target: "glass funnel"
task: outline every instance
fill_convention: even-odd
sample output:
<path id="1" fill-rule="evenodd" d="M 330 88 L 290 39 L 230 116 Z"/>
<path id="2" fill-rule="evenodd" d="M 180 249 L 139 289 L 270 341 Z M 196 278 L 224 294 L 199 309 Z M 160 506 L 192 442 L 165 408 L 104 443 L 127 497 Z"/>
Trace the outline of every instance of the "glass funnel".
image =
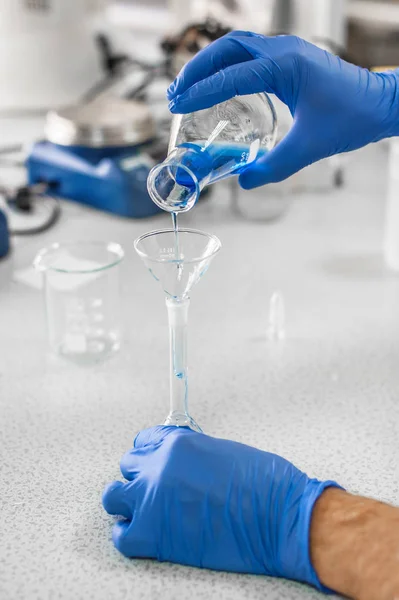
<path id="1" fill-rule="evenodd" d="M 201 278 L 207 270 L 211 261 L 222 245 L 217 237 L 200 231 L 188 229 L 179 229 L 177 235 L 174 229 L 167 229 L 150 232 L 143 235 L 135 241 L 135 249 L 153 276 L 161 285 L 165 293 L 169 324 L 170 352 L 170 411 L 164 424 L 169 425 L 188 427 L 197 431 L 202 431 L 188 412 L 187 332 L 189 300 L 189 294 L 192 288 Z"/>
<path id="2" fill-rule="evenodd" d="M 190 210 L 198 198 L 201 191 L 205 186 L 240 172 L 249 164 L 274 147 L 277 133 L 277 120 L 273 105 L 265 93 L 238 96 L 207 109 L 183 115 L 174 115 L 172 122 L 168 155 L 164 162 L 154 167 L 149 174 L 147 184 L 150 197 L 163 210 L 176 213 Z"/>

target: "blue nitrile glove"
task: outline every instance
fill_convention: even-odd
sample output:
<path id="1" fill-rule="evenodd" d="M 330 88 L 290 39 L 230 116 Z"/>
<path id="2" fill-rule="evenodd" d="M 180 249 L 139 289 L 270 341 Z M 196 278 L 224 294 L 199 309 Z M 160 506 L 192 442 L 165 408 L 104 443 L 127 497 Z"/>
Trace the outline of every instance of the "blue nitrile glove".
<path id="1" fill-rule="evenodd" d="M 399 105 L 398 72 L 374 73 L 351 64 L 295 36 L 266 37 L 262 35 L 241 31 L 235 31 L 217 40 L 198 53 L 182 70 L 167 92 L 172 113 L 186 113 L 209 107 L 234 96 L 262 92 L 273 93 L 288 106 L 294 119 L 293 126 L 287 135 L 270 153 L 246 168 L 239 178 L 240 185 L 247 189 L 268 183 L 281 181 L 306 166 L 328 156 L 357 149 L 371 142 L 399 134 Z"/>
<path id="2" fill-rule="evenodd" d="M 311 479 L 283 458 L 236 442 L 209 437 L 186 428 L 159 426 L 139 433 L 131 450 L 124 455 L 121 461 L 121 470 L 128 483 L 112 482 L 103 493 L 103 506 L 108 513 L 126 517 L 114 525 L 113 540 L 117 549 L 126 556 L 151 558 L 211 569 L 278 576 L 306 582 L 326 591 L 320 583 L 310 561 L 309 550 L 309 529 L 313 506 L 324 489 L 338 484 Z"/>

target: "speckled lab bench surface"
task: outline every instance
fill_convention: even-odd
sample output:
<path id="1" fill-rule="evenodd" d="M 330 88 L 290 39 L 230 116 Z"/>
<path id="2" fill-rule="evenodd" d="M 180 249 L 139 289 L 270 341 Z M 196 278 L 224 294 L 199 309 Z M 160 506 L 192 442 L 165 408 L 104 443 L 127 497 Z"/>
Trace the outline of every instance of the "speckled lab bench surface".
<path id="1" fill-rule="evenodd" d="M 67 204 L 57 227 L 40 237 L 18 240 L 12 256 L 0 265 L 0 600 L 44 600 L 201 599 L 294 600 L 319 597 L 317 592 L 298 584 L 265 578 L 204 571 L 148 561 L 127 560 L 116 552 L 111 542 L 112 519 L 103 511 L 99 500 L 105 483 L 119 477 L 119 460 L 139 429 L 159 422 L 166 415 L 168 396 L 168 348 L 166 314 L 162 293 L 134 253 L 133 238 L 147 230 L 170 225 L 165 214 L 148 221 L 130 222 Z M 386 153 L 383 147 L 372 147 L 350 157 L 346 187 L 338 192 L 297 197 L 284 218 L 272 224 L 241 223 L 226 208 L 226 187 L 181 219 L 181 223 L 217 233 L 224 245 L 206 277 L 192 293 L 190 333 L 190 397 L 192 413 L 208 434 L 240 440 L 283 455 L 313 476 L 336 479 L 350 490 L 398 504 L 399 381 L 399 278 L 384 271 L 380 255 L 383 224 Z M 46 355 L 41 292 L 14 280 L 14 272 L 28 266 L 37 249 L 53 241 L 84 238 L 119 240 L 127 251 L 122 273 L 125 338 L 124 350 L 113 360 L 90 368 L 77 367 Z M 283 291 L 287 315 L 287 340 L 275 346 L 265 341 L 268 299 L 275 288 Z"/>

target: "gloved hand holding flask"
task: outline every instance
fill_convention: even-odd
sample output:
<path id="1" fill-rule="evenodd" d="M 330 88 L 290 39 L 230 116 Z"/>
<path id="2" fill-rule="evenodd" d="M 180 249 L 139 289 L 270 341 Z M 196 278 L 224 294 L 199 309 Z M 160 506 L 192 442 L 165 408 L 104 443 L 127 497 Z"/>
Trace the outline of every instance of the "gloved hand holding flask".
<path id="1" fill-rule="evenodd" d="M 186 113 L 206 108 L 235 96 L 264 92 L 274 94 L 288 106 L 294 119 L 292 128 L 283 140 L 270 152 L 246 168 L 239 178 L 240 185 L 247 189 L 282 180 L 316 161 L 336 154 L 357 149 L 370 143 L 399 134 L 399 92 L 397 71 L 375 73 L 347 62 L 295 36 L 268 37 L 250 32 L 235 31 L 217 40 L 198 53 L 182 70 L 167 92 L 172 113 Z"/>

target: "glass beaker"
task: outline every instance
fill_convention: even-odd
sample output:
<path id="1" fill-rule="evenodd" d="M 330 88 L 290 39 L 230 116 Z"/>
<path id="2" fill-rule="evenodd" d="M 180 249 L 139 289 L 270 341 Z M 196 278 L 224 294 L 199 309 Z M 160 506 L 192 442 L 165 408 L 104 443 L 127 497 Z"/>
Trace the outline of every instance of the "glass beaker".
<path id="1" fill-rule="evenodd" d="M 273 104 L 265 93 L 238 96 L 207 109 L 187 114 L 173 116 L 168 155 L 164 162 L 154 167 L 149 174 L 147 185 L 150 197 L 162 209 L 171 212 L 184 212 L 190 210 L 198 198 L 201 191 L 205 186 L 232 175 L 238 174 L 249 164 L 274 147 L 277 133 L 277 120 Z"/>
<path id="2" fill-rule="evenodd" d="M 34 260 L 34 266 L 43 273 L 45 305 L 48 335 L 50 347 L 54 352 L 79 363 L 96 362 L 116 352 L 120 348 L 121 334 L 119 300 L 119 266 L 125 254 L 118 243 L 86 242 L 73 242 L 75 243 L 54 244 L 40 251 Z"/>

